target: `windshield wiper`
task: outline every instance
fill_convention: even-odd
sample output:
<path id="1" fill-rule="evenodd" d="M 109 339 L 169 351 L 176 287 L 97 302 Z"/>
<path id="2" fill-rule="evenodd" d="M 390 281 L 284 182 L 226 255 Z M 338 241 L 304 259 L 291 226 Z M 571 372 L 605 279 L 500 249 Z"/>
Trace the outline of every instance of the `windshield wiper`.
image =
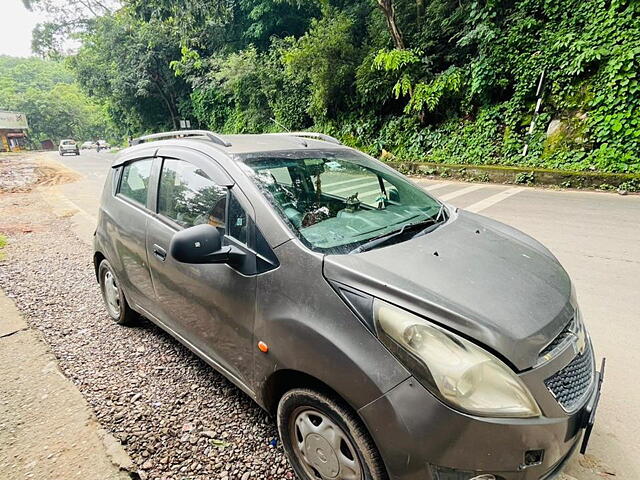
<path id="1" fill-rule="evenodd" d="M 442 223 L 447 220 L 447 216 L 442 214 L 446 212 L 444 204 L 441 204 L 440 208 L 437 214 L 433 219 L 433 223 L 429 225 L 424 229 L 415 234 L 412 238 L 416 238 L 423 235 L 429 233 L 437 228 Z"/>
<path id="2" fill-rule="evenodd" d="M 368 241 L 351 251 L 350 253 L 359 253 L 371 250 L 371 249 L 379 247 L 402 235 L 418 229 L 422 230 L 426 227 L 433 225 L 435 221 L 434 217 L 426 220 L 418 222 L 405 224 L 399 229 L 374 238 Z"/>
<path id="3" fill-rule="evenodd" d="M 435 216 L 422 221 L 404 224 L 400 229 L 396 230 L 374 238 L 368 241 L 351 251 L 349 254 L 365 252 L 384 245 L 388 243 L 394 239 L 412 231 L 419 230 L 412 238 L 414 238 L 430 232 L 434 229 L 442 222 L 446 220 L 446 215 L 442 216 L 445 211 L 444 204 L 441 204 L 439 211 Z"/>

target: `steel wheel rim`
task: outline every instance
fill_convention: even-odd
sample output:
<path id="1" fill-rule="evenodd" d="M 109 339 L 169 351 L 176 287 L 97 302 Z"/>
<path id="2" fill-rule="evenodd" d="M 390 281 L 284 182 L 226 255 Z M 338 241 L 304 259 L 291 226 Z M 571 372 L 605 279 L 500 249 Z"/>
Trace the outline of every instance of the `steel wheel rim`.
<path id="1" fill-rule="evenodd" d="M 115 277 L 110 270 L 107 270 L 104 275 L 103 288 L 103 292 L 106 304 L 110 314 L 115 318 L 120 317 L 120 292 Z"/>
<path id="2" fill-rule="evenodd" d="M 309 478 L 323 480 L 364 480 L 362 466 L 355 447 L 347 434 L 336 422 L 320 411 L 309 407 L 301 407 L 292 413 L 290 424 L 290 434 L 292 449 L 300 464 Z"/>

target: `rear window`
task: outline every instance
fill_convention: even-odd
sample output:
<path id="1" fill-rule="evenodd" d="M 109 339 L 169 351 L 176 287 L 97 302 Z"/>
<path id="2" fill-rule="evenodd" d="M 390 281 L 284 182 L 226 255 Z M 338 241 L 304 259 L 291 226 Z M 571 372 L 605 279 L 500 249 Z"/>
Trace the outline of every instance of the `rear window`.
<path id="1" fill-rule="evenodd" d="M 63 140 L 62 143 L 62 145 L 75 145 L 76 142 L 72 140 Z"/>
<path id="2" fill-rule="evenodd" d="M 149 181 L 153 159 L 145 159 L 135 161 L 124 166 L 118 192 L 121 195 L 142 205 L 146 205 L 147 201 L 147 195 L 149 187 Z"/>

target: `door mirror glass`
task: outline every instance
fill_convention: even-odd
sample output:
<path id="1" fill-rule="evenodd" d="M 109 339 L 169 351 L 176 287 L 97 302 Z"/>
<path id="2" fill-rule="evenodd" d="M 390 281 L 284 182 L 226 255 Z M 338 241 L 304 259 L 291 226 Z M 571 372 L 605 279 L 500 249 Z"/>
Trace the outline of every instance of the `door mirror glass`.
<path id="1" fill-rule="evenodd" d="M 222 247 L 222 238 L 219 230 L 215 227 L 207 224 L 203 224 L 188 228 L 178 232 L 173 236 L 170 246 L 170 252 L 173 258 L 178 261 L 184 263 L 198 264 L 213 263 L 225 263 L 229 261 L 231 257 L 231 246 Z"/>

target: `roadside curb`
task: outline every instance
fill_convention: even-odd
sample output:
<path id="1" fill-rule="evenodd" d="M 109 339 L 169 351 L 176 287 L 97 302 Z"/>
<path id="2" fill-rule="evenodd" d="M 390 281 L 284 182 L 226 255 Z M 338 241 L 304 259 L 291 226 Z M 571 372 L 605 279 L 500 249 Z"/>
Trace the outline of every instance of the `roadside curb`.
<path id="1" fill-rule="evenodd" d="M 640 190 L 640 174 L 624 174 L 597 172 L 583 172 L 552 169 L 530 168 L 507 166 L 484 165 L 446 164 L 423 162 L 406 162 L 386 161 L 387 164 L 404 174 L 439 178 L 456 179 L 474 182 L 524 185 L 537 186 L 551 186 L 569 188 L 611 191 L 617 189 L 626 193 L 635 190 Z"/>
<path id="2" fill-rule="evenodd" d="M 14 478 L 30 473 L 36 478 L 69 478 L 70 471 L 106 480 L 139 480 L 134 464 L 120 443 L 101 427 L 80 391 L 61 371 L 57 361 L 39 332 L 29 327 L 11 298 L 0 288 L 0 310 L 3 314 L 0 323 L 0 358 L 5 366 L 0 374 L 0 398 L 4 399 L 0 406 L 0 421 L 3 427 L 0 431 L 0 462 L 5 473 Z M 42 423 L 42 416 L 46 413 L 48 420 Z"/>

